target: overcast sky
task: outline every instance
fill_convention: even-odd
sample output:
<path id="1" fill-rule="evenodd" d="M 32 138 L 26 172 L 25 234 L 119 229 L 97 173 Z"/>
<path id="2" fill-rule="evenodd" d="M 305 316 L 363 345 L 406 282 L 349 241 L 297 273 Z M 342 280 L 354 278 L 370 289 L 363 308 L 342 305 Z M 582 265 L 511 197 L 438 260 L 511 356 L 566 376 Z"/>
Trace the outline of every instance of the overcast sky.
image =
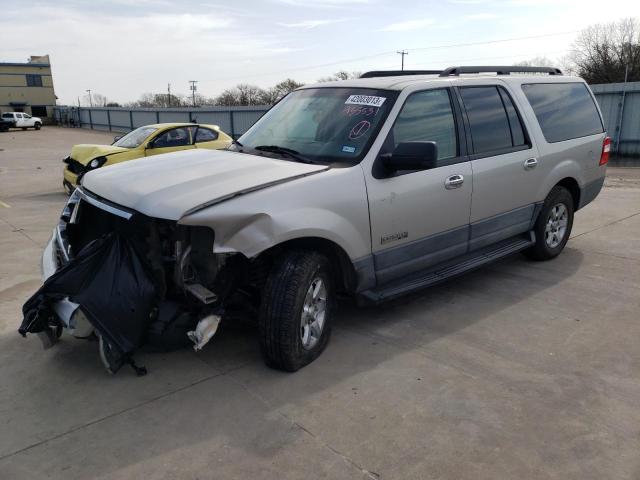
<path id="1" fill-rule="evenodd" d="M 240 0 L 222 2 L 195 0 L 118 0 L 100 1 L 58 0 L 54 1 L 0 0 L 0 61 L 23 61 L 31 55 L 50 54 L 56 91 L 60 104 L 73 103 L 89 88 L 119 102 L 135 100 L 144 92 L 166 92 L 168 81 L 176 93 L 188 93 L 188 80 L 198 80 L 198 91 L 204 95 L 213 96 L 238 83 L 252 83 L 266 88 L 288 77 L 307 83 L 342 69 L 353 71 L 399 68 L 401 59 L 396 50 L 409 49 L 405 69 L 441 68 L 457 64 L 507 64 L 541 56 L 557 59 L 567 53 L 577 31 L 592 23 L 613 21 L 623 17 L 640 17 L 640 2 L 628 0 L 456 0 Z M 469 45 L 513 38 L 520 40 Z"/>

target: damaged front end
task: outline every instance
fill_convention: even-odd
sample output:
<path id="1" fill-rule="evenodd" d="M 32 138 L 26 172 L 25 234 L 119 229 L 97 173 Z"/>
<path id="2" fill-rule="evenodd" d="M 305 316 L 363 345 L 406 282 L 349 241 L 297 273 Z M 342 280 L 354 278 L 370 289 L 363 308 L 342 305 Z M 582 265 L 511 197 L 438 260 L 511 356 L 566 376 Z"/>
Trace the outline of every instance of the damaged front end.
<path id="1" fill-rule="evenodd" d="M 133 364 L 132 355 L 141 346 L 154 350 L 166 351 L 184 347 L 193 342 L 196 350 L 201 349 L 216 331 L 226 302 L 239 291 L 239 286 L 247 283 L 250 262 L 239 253 L 217 254 L 213 252 L 214 233 L 209 227 L 185 226 L 175 221 L 153 218 L 112 203 L 78 187 L 69 199 L 42 257 L 43 285 L 23 306 L 24 319 L 18 331 L 24 336 L 28 333 L 37 333 L 46 347 L 51 346 L 64 330 L 77 338 L 99 339 L 101 359 L 112 374 L 128 362 L 141 374 L 146 372 Z"/>

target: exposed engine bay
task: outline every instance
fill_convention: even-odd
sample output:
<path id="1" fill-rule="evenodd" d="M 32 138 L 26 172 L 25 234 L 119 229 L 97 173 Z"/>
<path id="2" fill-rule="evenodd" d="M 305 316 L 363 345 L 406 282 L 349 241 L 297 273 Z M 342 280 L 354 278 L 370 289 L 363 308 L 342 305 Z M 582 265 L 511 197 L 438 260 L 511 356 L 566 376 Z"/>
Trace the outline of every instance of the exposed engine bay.
<path id="1" fill-rule="evenodd" d="M 213 253 L 214 233 L 210 228 L 180 225 L 174 221 L 152 218 L 109 202 L 79 188 L 73 193 L 64 209 L 43 258 L 44 285 L 23 306 L 24 320 L 19 330 L 21 334 L 38 333 L 46 347 L 53 345 L 64 329 L 77 338 L 98 339 L 101 359 L 109 372 L 114 373 L 125 363 L 130 363 L 139 375 L 147 371 L 135 365 L 132 355 L 140 347 L 164 351 L 185 347 L 193 342 L 194 350 L 200 350 L 215 333 L 228 305 L 252 306 L 259 288 L 259 267 L 240 253 L 217 254 Z M 44 264 L 48 255 L 54 266 Z"/>

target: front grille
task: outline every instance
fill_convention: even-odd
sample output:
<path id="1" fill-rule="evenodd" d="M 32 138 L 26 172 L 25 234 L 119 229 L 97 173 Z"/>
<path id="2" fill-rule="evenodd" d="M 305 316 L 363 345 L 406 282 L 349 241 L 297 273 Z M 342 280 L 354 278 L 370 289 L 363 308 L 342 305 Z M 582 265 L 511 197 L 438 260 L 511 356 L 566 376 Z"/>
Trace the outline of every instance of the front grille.
<path id="1" fill-rule="evenodd" d="M 71 158 L 67 159 L 69 160 L 66 160 L 68 170 L 73 173 L 77 175 L 79 175 L 85 172 L 85 166 L 79 162 Z"/>

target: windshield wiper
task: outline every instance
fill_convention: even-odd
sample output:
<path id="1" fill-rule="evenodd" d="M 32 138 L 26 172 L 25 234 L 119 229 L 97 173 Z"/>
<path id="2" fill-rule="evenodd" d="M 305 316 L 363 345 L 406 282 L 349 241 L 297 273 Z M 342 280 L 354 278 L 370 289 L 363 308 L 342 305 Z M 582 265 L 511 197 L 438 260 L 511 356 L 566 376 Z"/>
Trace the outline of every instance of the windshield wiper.
<path id="1" fill-rule="evenodd" d="M 275 145 L 261 145 L 253 148 L 256 150 L 286 155 L 294 159 L 303 163 L 313 164 L 314 162 L 310 159 L 300 154 L 295 150 Z"/>

